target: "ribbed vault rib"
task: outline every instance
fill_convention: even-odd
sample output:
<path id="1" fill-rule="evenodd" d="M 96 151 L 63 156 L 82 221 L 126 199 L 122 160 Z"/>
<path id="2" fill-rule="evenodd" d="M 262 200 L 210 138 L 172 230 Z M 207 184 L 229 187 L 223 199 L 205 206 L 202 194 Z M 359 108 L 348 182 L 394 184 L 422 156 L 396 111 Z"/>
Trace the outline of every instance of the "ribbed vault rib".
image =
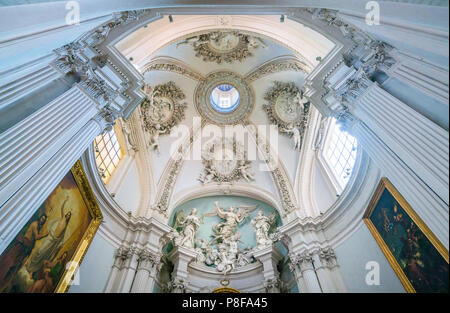
<path id="1" fill-rule="evenodd" d="M 205 79 L 203 75 L 197 71 L 194 70 L 187 65 L 182 61 L 172 57 L 166 56 L 160 56 L 155 58 L 144 66 L 142 72 L 144 74 L 151 71 L 164 71 L 176 73 L 197 81 Z"/>

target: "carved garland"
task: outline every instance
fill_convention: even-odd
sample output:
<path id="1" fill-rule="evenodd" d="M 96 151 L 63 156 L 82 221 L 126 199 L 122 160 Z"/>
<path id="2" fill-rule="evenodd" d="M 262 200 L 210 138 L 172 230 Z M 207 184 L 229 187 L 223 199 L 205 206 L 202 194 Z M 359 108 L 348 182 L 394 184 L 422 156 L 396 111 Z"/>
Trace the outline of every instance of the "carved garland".
<path id="1" fill-rule="evenodd" d="M 264 98 L 269 103 L 262 106 L 267 114 L 271 124 L 277 125 L 281 133 L 288 135 L 293 138 L 293 132 L 288 132 L 287 129 L 297 129 L 302 139 L 306 129 L 308 120 L 310 104 L 309 101 L 301 105 L 293 99 L 298 97 L 303 98 L 303 92 L 292 82 L 285 83 L 283 82 L 275 81 L 273 87 L 266 92 Z M 281 114 L 285 114 L 288 109 L 297 114 L 296 118 L 291 119 L 281 116 Z M 280 104 L 283 100 L 287 104 L 283 106 Z M 291 104 L 295 108 L 288 108 Z M 296 148 L 300 149 L 300 145 Z"/>
<path id="2" fill-rule="evenodd" d="M 169 133 L 172 128 L 184 119 L 187 103 L 178 103 L 185 98 L 185 95 L 177 85 L 172 81 L 161 85 L 157 85 L 153 90 L 152 95 L 147 97 L 141 105 L 142 118 L 143 120 L 145 130 L 152 134 L 156 132 L 165 133 Z M 168 107 L 170 117 L 165 120 L 155 118 L 155 110 L 160 110 L 164 99 L 169 100 L 169 102 L 165 102 L 169 108 Z"/>
<path id="3" fill-rule="evenodd" d="M 247 155 L 242 143 L 228 142 L 228 147 L 232 146 L 233 160 L 222 159 L 220 160 L 215 159 L 215 148 L 222 145 L 222 141 L 221 139 L 205 147 L 202 156 L 202 162 L 204 166 L 204 174 L 200 175 L 199 180 L 204 184 L 213 181 L 220 183 L 227 182 L 233 182 L 238 181 L 241 179 L 245 179 L 248 181 L 254 180 L 253 175 L 249 170 L 252 161 L 247 160 Z M 233 168 L 225 173 L 220 168 L 216 167 L 222 163 L 219 162 L 232 162 Z M 226 147 L 222 148 L 222 150 L 226 150 Z"/>
<path id="4" fill-rule="evenodd" d="M 224 63 L 222 62 L 231 63 L 237 61 L 241 62 L 247 58 L 253 55 L 250 49 L 255 49 L 262 45 L 266 46 L 260 38 L 244 34 L 237 31 L 229 31 L 225 32 L 221 31 L 216 31 L 204 34 L 203 34 L 189 38 L 179 44 L 188 43 L 192 45 L 197 57 L 201 57 L 206 62 L 215 62 L 219 64 Z"/>
<path id="5" fill-rule="evenodd" d="M 176 64 L 170 63 L 166 62 L 168 63 L 158 63 L 152 64 L 145 69 L 144 74 L 145 72 L 154 71 L 164 71 L 176 73 L 198 81 L 199 81 L 205 78 L 200 74 L 191 70 L 187 69 L 184 67 Z"/>
<path id="6" fill-rule="evenodd" d="M 301 72 L 307 74 L 309 70 L 304 62 L 299 61 L 287 60 L 277 60 L 263 65 L 248 74 L 245 78 L 247 82 L 252 82 L 260 78 L 268 75 L 274 73 L 285 71 L 290 71 Z"/>

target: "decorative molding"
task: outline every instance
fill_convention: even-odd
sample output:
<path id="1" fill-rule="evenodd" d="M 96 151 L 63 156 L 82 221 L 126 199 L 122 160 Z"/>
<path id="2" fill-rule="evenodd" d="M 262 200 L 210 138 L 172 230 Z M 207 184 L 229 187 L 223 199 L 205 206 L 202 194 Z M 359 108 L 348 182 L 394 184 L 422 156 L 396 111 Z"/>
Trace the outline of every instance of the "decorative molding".
<path id="1" fill-rule="evenodd" d="M 167 57 L 158 57 L 147 64 L 143 67 L 142 72 L 144 74 L 151 71 L 163 71 L 176 73 L 197 81 L 200 81 L 204 79 L 204 76 L 200 73 L 190 68 L 182 62 L 173 58 Z"/>
<path id="2" fill-rule="evenodd" d="M 248 83 L 250 83 L 263 77 L 271 74 L 280 72 L 284 71 L 288 71 L 301 72 L 306 75 L 311 71 L 311 67 L 307 63 L 296 58 L 288 56 L 289 57 L 278 57 L 274 60 L 270 60 L 260 65 L 255 69 L 246 74 L 245 78 Z"/>
<path id="3" fill-rule="evenodd" d="M 252 87 L 240 75 L 230 71 L 217 71 L 207 75 L 204 80 L 200 81 L 195 90 L 194 95 L 194 100 L 197 110 L 202 118 L 213 124 L 220 125 L 227 125 L 246 124 L 249 116 L 253 110 L 255 97 Z M 220 84 L 229 84 L 238 90 L 240 99 L 238 106 L 231 113 L 220 113 L 214 109 L 210 102 L 210 94 L 213 89 Z"/>
<path id="4" fill-rule="evenodd" d="M 281 202 L 281 206 L 282 210 L 281 215 L 283 219 L 287 214 L 297 209 L 294 193 L 285 169 L 282 166 L 277 154 L 271 149 L 270 143 L 266 137 L 265 139 L 263 134 L 256 134 L 256 127 L 252 123 L 251 127 L 247 127 L 247 129 L 252 135 L 254 139 L 257 144 L 259 151 L 262 155 L 271 173 L 277 189 Z"/>
<path id="5" fill-rule="evenodd" d="M 158 199 L 154 209 L 166 215 L 167 215 L 167 211 L 169 204 L 169 200 L 171 195 L 177 178 L 182 166 L 183 162 L 183 158 L 180 154 L 174 159 L 170 159 L 169 163 L 168 165 L 170 169 L 167 176 L 165 177 L 164 182 L 160 190 L 162 190 L 160 195 L 158 195 Z"/>

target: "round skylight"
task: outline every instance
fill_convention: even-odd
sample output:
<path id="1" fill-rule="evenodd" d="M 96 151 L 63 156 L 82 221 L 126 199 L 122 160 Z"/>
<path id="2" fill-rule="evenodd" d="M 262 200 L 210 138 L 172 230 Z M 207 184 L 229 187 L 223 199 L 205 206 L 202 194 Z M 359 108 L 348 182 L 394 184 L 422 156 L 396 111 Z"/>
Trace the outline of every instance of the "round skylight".
<path id="1" fill-rule="evenodd" d="M 211 105 L 217 112 L 222 113 L 229 113 L 235 110 L 239 105 L 240 99 L 240 95 L 238 90 L 233 86 L 229 84 L 221 84 L 212 89 L 210 96 L 210 101 Z"/>

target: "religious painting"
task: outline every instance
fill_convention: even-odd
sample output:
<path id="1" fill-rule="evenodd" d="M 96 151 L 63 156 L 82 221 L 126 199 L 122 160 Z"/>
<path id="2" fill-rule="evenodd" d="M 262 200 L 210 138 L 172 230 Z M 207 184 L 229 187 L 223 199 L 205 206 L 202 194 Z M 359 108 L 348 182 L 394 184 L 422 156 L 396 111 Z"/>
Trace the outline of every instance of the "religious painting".
<path id="1" fill-rule="evenodd" d="M 374 194 L 364 215 L 364 220 L 407 292 L 430 293 L 447 293 L 449 289 L 449 256 L 447 250 L 390 182 L 386 178 L 382 178 Z"/>
<path id="2" fill-rule="evenodd" d="M 69 288 L 73 276 L 77 270 L 102 220 L 102 216 L 88 182 L 80 161 L 78 161 L 59 183 L 24 226 L 0 256 L 0 293 L 41 293 L 66 292 Z"/>

